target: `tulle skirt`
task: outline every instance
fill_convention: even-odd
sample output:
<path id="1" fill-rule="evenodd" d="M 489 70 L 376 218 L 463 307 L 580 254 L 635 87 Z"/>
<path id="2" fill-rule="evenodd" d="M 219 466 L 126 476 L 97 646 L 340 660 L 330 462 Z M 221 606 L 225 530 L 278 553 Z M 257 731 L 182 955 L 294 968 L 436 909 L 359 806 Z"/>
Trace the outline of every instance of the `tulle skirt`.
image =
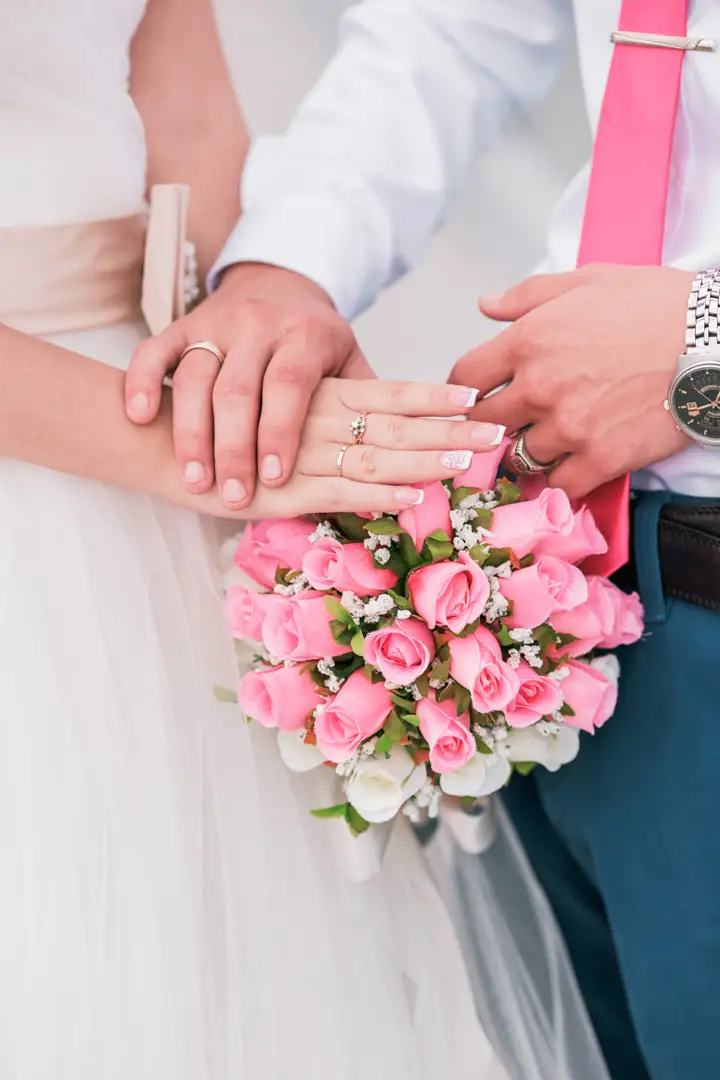
<path id="1" fill-rule="evenodd" d="M 272 733 L 248 725 L 235 707 L 214 701 L 212 687 L 238 681 L 237 656 L 224 626 L 221 577 L 214 525 L 153 499 L 4 459 L 0 464 L 0 1075 L 11 1080 L 291 1080 L 502 1080 L 506 1073 L 483 1031 L 454 929 L 416 838 L 402 821 L 393 832 L 381 871 L 361 885 L 352 882 L 335 841 L 337 822 L 317 821 L 308 811 L 333 797 L 330 770 L 295 777 L 281 765 Z M 476 978 L 476 998 L 514 1079 L 571 1080 L 558 1067 L 557 1047 L 516 1055 L 513 1049 L 529 1037 L 547 1042 L 547 1030 L 527 1017 L 527 981 L 512 931 L 499 907 L 470 881 L 456 912 Z M 119 365 L 127 361 L 140 331 L 127 326 L 62 338 L 62 343 Z M 572 1080 L 606 1080 L 587 1038 Z M 436 864 L 452 904 L 460 898 L 447 852 Z M 476 920 L 493 930 L 479 945 Z M 586 1025 L 580 1006 L 571 1021 Z M 487 993 L 498 1007 L 485 1011 Z M 493 959 L 481 963 L 478 946 Z"/>

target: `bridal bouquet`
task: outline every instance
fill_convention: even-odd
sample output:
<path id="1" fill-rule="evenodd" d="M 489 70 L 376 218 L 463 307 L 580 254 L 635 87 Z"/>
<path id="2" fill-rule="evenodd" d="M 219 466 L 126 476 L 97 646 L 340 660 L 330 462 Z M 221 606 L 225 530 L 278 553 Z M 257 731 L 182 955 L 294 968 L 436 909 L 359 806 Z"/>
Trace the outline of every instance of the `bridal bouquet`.
<path id="1" fill-rule="evenodd" d="M 539 765 L 554 771 L 578 755 L 580 730 L 592 733 L 612 716 L 616 701 L 619 664 L 613 655 L 594 653 L 636 641 L 643 631 L 642 609 L 637 595 L 626 595 L 604 578 L 585 575 L 576 564 L 607 547 L 586 507 L 575 511 L 563 491 L 545 487 L 532 495 L 497 475 L 499 453 L 478 455 L 462 479 L 425 486 L 423 503 L 392 516 L 340 514 L 318 523 L 301 520 L 263 522 L 247 528 L 235 551 L 235 564 L 266 592 L 235 585 L 228 592 L 228 619 L 233 636 L 261 642 L 255 669 L 243 677 L 238 698 L 248 718 L 277 731 L 280 753 L 290 770 L 334 767 L 344 795 L 337 805 L 316 810 L 317 817 L 343 817 L 355 834 L 402 812 L 415 821 L 425 812 L 435 817 L 442 794 L 474 800 L 504 787 L 514 770 L 524 774 Z"/>

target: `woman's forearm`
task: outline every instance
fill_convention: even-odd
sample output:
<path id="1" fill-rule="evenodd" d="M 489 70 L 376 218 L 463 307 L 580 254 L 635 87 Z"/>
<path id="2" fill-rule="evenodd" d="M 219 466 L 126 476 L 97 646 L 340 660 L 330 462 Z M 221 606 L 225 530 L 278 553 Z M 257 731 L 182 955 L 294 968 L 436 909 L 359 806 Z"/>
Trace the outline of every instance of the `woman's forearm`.
<path id="1" fill-rule="evenodd" d="M 143 428 L 132 424 L 125 415 L 122 372 L 78 354 L 0 326 L 0 456 L 18 459 L 49 468 L 173 499 L 174 458 L 168 406 L 158 422 Z M 182 501 L 181 485 L 177 482 L 177 501 Z"/>

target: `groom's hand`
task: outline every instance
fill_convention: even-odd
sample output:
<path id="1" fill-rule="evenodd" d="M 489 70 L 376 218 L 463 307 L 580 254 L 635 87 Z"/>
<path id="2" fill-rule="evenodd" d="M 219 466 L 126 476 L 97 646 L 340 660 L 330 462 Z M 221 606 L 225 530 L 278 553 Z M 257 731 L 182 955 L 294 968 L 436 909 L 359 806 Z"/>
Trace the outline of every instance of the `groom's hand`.
<path id="1" fill-rule="evenodd" d="M 323 377 L 337 375 L 358 379 L 373 375 L 347 322 L 337 313 L 325 291 L 302 276 L 280 268 L 257 264 L 240 264 L 227 269 L 216 292 L 164 332 L 140 345 L 128 372 L 126 388 L 127 413 L 135 422 L 148 423 L 157 415 L 164 375 L 173 369 L 173 420 L 176 457 L 188 491 L 199 494 L 209 491 L 216 481 L 225 506 L 239 511 L 253 500 L 258 472 L 266 486 L 282 486 L 293 472 L 303 425 L 312 395 Z M 227 355 L 222 367 L 209 351 L 193 350 L 175 367 L 186 345 L 199 341 L 211 341 Z"/>
<path id="2" fill-rule="evenodd" d="M 562 462 L 550 475 L 550 484 L 564 488 L 570 497 L 581 497 L 608 480 L 673 455 L 689 444 L 663 407 L 679 356 L 683 353 L 687 302 L 694 274 L 669 268 L 598 265 L 563 274 L 532 277 L 500 296 L 482 298 L 480 308 L 490 318 L 512 325 L 456 362 L 450 381 L 479 387 L 483 395 L 505 383 L 509 385 L 476 405 L 472 418 L 505 424 L 510 432 L 529 426 L 526 438 L 527 451 L 539 462 L 548 463 L 562 457 Z"/>

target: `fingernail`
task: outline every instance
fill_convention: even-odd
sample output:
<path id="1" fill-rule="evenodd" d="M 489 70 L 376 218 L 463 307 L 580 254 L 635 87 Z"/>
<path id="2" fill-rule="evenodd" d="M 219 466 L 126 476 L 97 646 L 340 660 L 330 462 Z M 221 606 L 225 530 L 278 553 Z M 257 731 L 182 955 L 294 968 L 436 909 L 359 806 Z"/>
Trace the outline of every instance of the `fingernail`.
<path id="1" fill-rule="evenodd" d="M 195 461 L 191 461 L 185 465 L 184 476 L 185 482 L 189 484 L 195 484 L 203 482 L 206 477 L 206 471 L 204 466 L 201 462 Z"/>
<path id="2" fill-rule="evenodd" d="M 265 480 L 275 480 L 280 478 L 282 474 L 282 468 L 280 460 L 276 455 L 266 455 L 263 459 L 261 465 L 261 477 Z"/>
<path id="3" fill-rule="evenodd" d="M 139 415 L 147 413 L 150 406 L 150 401 L 148 396 L 143 393 L 139 393 L 132 398 L 129 404 L 130 411 Z"/>
<path id="4" fill-rule="evenodd" d="M 506 427 L 502 425 L 478 423 L 472 426 L 470 433 L 471 440 L 479 445 L 487 447 L 495 447 L 499 446 L 505 436 L 506 431 Z"/>
<path id="5" fill-rule="evenodd" d="M 395 493 L 396 500 L 400 503 L 409 506 L 420 505 L 424 500 L 424 491 L 414 488 L 398 488 Z"/>
<path id="6" fill-rule="evenodd" d="M 222 493 L 223 501 L 227 504 L 236 504 L 241 502 L 247 497 L 247 491 L 244 485 L 238 479 L 230 479 L 225 481 L 222 487 Z"/>
<path id="7" fill-rule="evenodd" d="M 483 296 L 480 299 L 481 304 L 495 305 L 501 302 L 505 294 L 503 293 L 491 293 Z"/>
<path id="8" fill-rule="evenodd" d="M 469 408 L 475 405 L 480 391 L 474 388 L 462 386 L 452 386 L 450 389 L 450 402 L 455 405 L 465 408 Z"/>
<path id="9" fill-rule="evenodd" d="M 457 470 L 467 470 L 471 464 L 473 455 L 471 451 L 451 451 L 443 454 L 440 459 L 443 467 L 448 469 Z"/>

